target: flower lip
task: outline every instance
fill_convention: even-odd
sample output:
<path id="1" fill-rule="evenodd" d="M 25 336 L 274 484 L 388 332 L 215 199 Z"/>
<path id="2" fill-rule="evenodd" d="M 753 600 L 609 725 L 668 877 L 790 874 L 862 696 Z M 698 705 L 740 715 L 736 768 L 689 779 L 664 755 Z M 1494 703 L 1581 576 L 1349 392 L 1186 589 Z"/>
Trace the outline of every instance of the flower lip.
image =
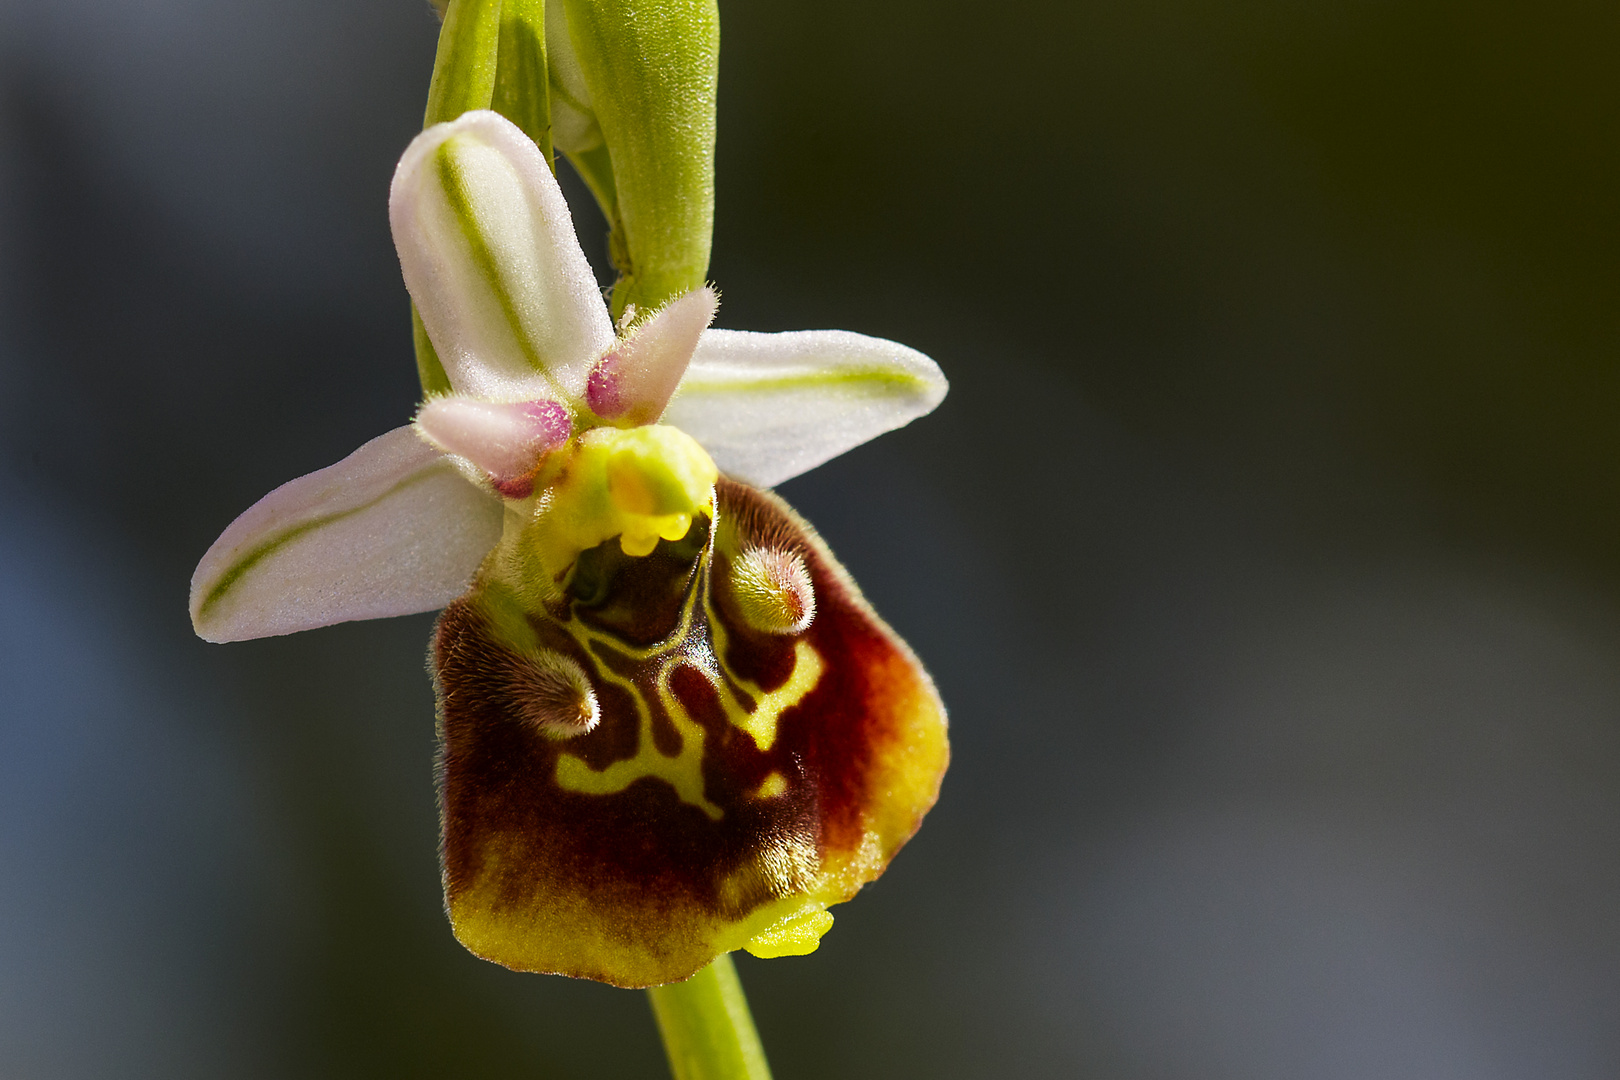
<path id="1" fill-rule="evenodd" d="M 715 483 L 717 506 L 694 570 L 666 551 L 606 571 L 588 594 L 570 592 L 558 606 L 532 607 L 488 580 L 448 608 L 437 626 L 434 650 L 442 745 L 442 850 L 446 904 L 456 935 L 472 952 L 517 970 L 559 972 L 628 987 L 684 980 L 719 953 L 743 947 L 761 957 L 808 953 L 833 921 L 826 911 L 881 874 L 935 801 L 949 756 L 946 714 L 931 680 L 908 648 L 872 611 L 824 543 L 777 498 L 721 477 Z M 787 554 L 806 596 L 817 596 L 815 617 L 796 629 L 760 630 L 730 568 L 761 550 Z M 558 655 L 575 661 L 596 687 L 597 724 L 581 732 L 576 718 L 591 707 L 556 682 Z M 653 609 L 670 612 L 670 626 L 646 635 Z M 645 438 L 644 433 L 597 429 L 592 439 Z"/>

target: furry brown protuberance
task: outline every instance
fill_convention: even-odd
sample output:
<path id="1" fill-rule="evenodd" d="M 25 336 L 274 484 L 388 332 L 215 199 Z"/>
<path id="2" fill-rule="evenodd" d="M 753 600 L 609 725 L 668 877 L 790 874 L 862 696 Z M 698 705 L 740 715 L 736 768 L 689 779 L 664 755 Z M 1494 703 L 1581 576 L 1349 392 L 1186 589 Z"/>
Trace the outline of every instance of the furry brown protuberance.
<path id="1" fill-rule="evenodd" d="M 540 650 L 529 654 L 514 655 L 506 691 L 508 701 L 520 718 L 550 737 L 569 738 L 591 732 L 599 723 L 600 707 L 588 677 L 578 663 L 559 653 L 549 650 Z"/>
<path id="2" fill-rule="evenodd" d="M 736 594 L 739 608 L 751 626 L 763 632 L 773 634 L 795 634 L 804 631 L 815 616 L 815 592 L 803 559 L 792 551 L 775 548 L 752 547 L 740 554 L 732 563 L 732 584 Z"/>

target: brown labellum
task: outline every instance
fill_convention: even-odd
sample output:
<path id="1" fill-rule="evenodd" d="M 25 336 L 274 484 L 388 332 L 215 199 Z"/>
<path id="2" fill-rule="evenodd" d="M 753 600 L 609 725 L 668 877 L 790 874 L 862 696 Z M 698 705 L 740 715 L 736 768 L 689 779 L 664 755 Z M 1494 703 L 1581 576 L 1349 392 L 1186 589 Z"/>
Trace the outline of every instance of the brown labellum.
<path id="1" fill-rule="evenodd" d="M 930 679 L 903 642 L 878 618 L 814 531 L 774 496 L 722 478 L 715 517 L 643 558 L 626 556 L 611 542 L 581 555 L 567 582 L 567 600 L 550 610 L 521 611 L 485 582 L 443 612 L 433 649 L 440 709 L 444 871 L 447 903 L 457 935 L 474 953 L 519 970 L 558 972 L 633 987 L 685 979 L 715 957 L 847 899 L 882 872 L 933 804 L 948 757 L 944 712 Z"/>

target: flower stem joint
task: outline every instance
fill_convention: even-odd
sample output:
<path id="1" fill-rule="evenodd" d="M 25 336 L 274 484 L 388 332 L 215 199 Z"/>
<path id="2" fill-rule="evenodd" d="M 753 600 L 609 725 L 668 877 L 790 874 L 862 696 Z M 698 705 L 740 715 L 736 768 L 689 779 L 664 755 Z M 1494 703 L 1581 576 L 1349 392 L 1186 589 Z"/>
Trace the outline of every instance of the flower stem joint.
<path id="1" fill-rule="evenodd" d="M 946 390 L 936 365 L 903 345 L 835 330 L 766 334 L 710 329 L 718 297 L 701 287 L 615 326 L 576 241 L 570 216 L 541 148 L 505 117 L 476 110 L 423 132 L 403 156 L 390 193 L 390 217 L 405 279 L 449 388 L 425 400 L 413 423 L 372 440 L 340 463 L 280 487 L 234 521 L 203 559 L 192 580 L 191 611 L 198 634 L 214 642 L 269 636 L 345 621 L 443 608 L 431 646 L 442 744 L 440 781 L 446 902 L 457 937 L 474 953 L 508 966 L 641 987 L 683 980 L 729 949 L 770 956 L 811 952 L 833 920 L 827 910 L 879 875 L 934 802 L 948 756 L 944 711 L 929 677 L 805 522 L 765 489 L 933 409 Z"/>

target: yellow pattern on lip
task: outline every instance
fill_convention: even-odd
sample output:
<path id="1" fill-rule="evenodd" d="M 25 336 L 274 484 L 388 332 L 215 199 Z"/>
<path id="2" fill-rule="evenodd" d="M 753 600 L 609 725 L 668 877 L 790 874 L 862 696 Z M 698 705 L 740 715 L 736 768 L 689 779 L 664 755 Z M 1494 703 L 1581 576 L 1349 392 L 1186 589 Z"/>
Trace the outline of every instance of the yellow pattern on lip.
<path id="1" fill-rule="evenodd" d="M 752 713 L 741 706 L 728 687 L 716 683 L 722 705 L 729 721 L 750 735 L 759 751 L 768 751 L 775 742 L 779 718 L 784 712 L 800 702 L 814 690 L 825 668 L 821 656 L 807 640 L 801 638 L 795 644 L 793 669 L 787 681 L 775 691 L 765 692 L 752 682 L 728 671 L 734 681 L 755 698 L 756 704 Z M 717 618 L 711 617 L 710 626 L 716 654 L 725 656 L 727 640 L 724 626 Z"/>
<path id="2" fill-rule="evenodd" d="M 677 628 L 663 643 L 648 649 L 627 649 L 625 644 L 612 636 L 574 623 L 567 628 L 589 655 L 597 656 L 594 644 L 634 656 L 638 660 L 659 662 L 656 689 L 681 740 L 681 749 L 673 758 L 658 751 L 653 736 L 651 711 L 635 682 L 610 670 L 600 659 L 593 665 L 599 677 L 629 692 L 638 716 L 637 751 L 632 758 L 616 761 L 597 771 L 576 755 L 563 753 L 556 762 L 555 780 L 560 788 L 582 794 L 614 795 L 646 776 L 669 782 L 683 802 L 701 808 L 711 820 L 720 821 L 724 812 L 705 796 L 702 769 L 705 734 L 669 689 L 669 679 L 683 663 L 709 674 L 702 664 L 693 664 L 687 654 L 697 597 L 705 592 L 706 566 L 701 569 L 684 602 Z"/>
<path id="3" fill-rule="evenodd" d="M 631 681 L 598 667 L 599 676 L 630 691 L 635 700 L 638 717 L 638 748 L 634 757 L 613 762 L 601 771 L 594 770 L 580 758 L 571 754 L 559 755 L 556 767 L 556 781 L 560 788 L 582 794 L 597 795 L 617 794 L 639 779 L 650 777 L 664 780 L 672 786 L 682 801 L 697 807 L 716 822 L 724 816 L 722 810 L 705 797 L 702 771 L 704 732 L 689 716 L 668 688 L 668 679 L 683 660 L 671 657 L 659 673 L 657 680 L 659 694 L 681 739 L 681 751 L 672 758 L 661 753 L 654 744 L 650 711 Z"/>
<path id="4" fill-rule="evenodd" d="M 731 678 L 755 695 L 756 704 L 752 713 L 742 707 L 716 670 L 714 654 L 695 656 L 683 642 L 689 638 L 695 597 L 707 590 L 695 588 L 683 611 L 680 625 L 668 640 L 677 644 L 639 651 L 638 659 L 661 661 L 655 683 L 659 698 L 681 738 L 681 751 L 673 757 L 661 753 L 654 744 L 651 713 L 637 684 L 599 664 L 594 665 L 599 677 L 627 691 L 635 702 L 638 719 L 637 754 L 596 771 L 575 754 L 559 755 L 555 777 L 560 788 L 582 794 L 614 795 L 645 776 L 668 781 L 683 801 L 701 809 L 713 820 L 720 820 L 724 813 L 705 797 L 702 770 L 705 733 L 670 688 L 670 679 L 679 667 L 686 665 L 701 673 L 715 690 L 729 721 L 750 735 L 760 751 L 768 750 L 775 741 L 778 720 L 783 712 L 802 701 L 816 686 L 825 668 L 821 657 L 805 639 L 796 643 L 793 673 L 781 687 L 768 693 L 735 675 Z M 625 644 L 607 635 L 580 627 L 576 636 L 589 653 L 593 644 L 602 644 L 623 652 Z M 723 652 L 724 632 L 715 621 L 709 626 Z"/>
<path id="5" fill-rule="evenodd" d="M 725 629 L 705 599 L 704 611 L 714 647 L 694 651 L 691 642 L 702 639 L 692 631 L 699 597 L 707 598 L 710 569 L 707 555 L 682 606 L 679 624 L 663 643 L 646 649 L 628 649 L 623 641 L 575 623 L 567 628 L 589 655 L 598 645 L 659 665 L 654 682 L 659 698 L 681 739 L 681 749 L 675 756 L 664 755 L 654 743 L 651 710 L 634 681 L 609 670 L 602 662 L 593 665 L 603 679 L 627 691 L 634 700 L 638 719 L 636 754 L 597 771 L 576 755 L 563 753 L 557 760 L 555 778 L 560 788 L 581 794 L 612 795 L 647 776 L 667 781 L 685 803 L 702 809 L 712 820 L 721 820 L 724 812 L 705 796 L 702 770 L 705 733 L 670 687 L 670 679 L 683 664 L 701 673 L 714 690 L 727 719 L 750 736 L 759 750 L 768 751 L 775 742 L 779 718 L 785 711 L 803 701 L 816 687 L 826 666 L 816 649 L 804 638 L 795 643 L 793 670 L 784 684 L 769 693 L 727 669 L 726 675 L 755 699 L 753 710 L 745 709 L 719 669 L 728 642 Z"/>
<path id="6" fill-rule="evenodd" d="M 770 799 L 778 797 L 788 792 L 788 784 L 786 779 L 780 771 L 772 771 L 760 785 L 749 796 L 754 799 Z"/>

